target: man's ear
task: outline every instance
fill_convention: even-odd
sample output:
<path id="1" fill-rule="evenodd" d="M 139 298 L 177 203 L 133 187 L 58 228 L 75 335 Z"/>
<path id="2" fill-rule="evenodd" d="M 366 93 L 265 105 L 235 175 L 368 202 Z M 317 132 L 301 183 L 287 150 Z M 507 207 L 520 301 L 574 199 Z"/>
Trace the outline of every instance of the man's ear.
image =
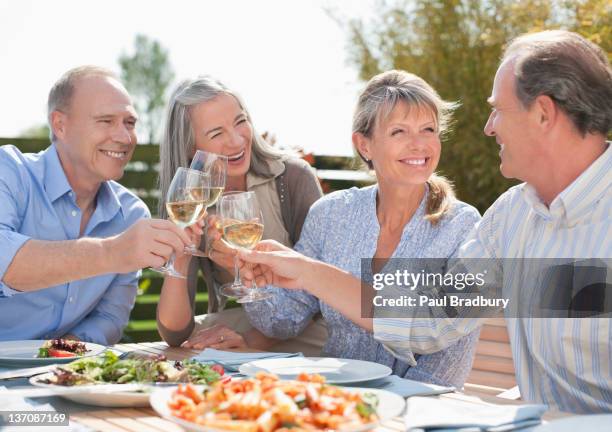
<path id="1" fill-rule="evenodd" d="M 353 145 L 356 151 L 364 158 L 371 161 L 370 144 L 370 140 L 361 133 L 355 131 L 352 135 L 352 139 Z"/>
<path id="2" fill-rule="evenodd" d="M 51 113 L 50 118 L 50 126 L 53 133 L 58 139 L 63 140 L 66 134 L 66 114 L 56 110 Z"/>
<path id="3" fill-rule="evenodd" d="M 559 113 L 559 110 L 553 99 L 546 95 L 540 95 L 535 100 L 533 104 L 534 115 L 537 123 L 544 131 L 548 131 L 554 126 L 557 121 Z"/>

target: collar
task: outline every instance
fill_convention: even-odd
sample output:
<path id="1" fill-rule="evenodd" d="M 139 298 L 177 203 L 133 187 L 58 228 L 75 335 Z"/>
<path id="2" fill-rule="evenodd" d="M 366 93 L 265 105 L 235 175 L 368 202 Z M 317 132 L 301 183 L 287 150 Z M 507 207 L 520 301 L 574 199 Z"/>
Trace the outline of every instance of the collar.
<path id="1" fill-rule="evenodd" d="M 263 177 L 253 174 L 250 170 L 247 172 L 247 176 L 246 180 L 247 184 L 247 190 L 251 190 L 251 188 L 273 181 L 277 177 L 282 174 L 285 170 L 285 165 L 283 161 L 279 159 L 274 159 L 266 161 L 269 167 L 273 177 Z"/>
<path id="2" fill-rule="evenodd" d="M 42 157 L 44 161 L 44 187 L 49 199 L 53 202 L 72 190 L 60 161 L 55 144 L 53 144 L 45 150 Z"/>
<path id="3" fill-rule="evenodd" d="M 66 194 L 73 191 L 68 181 L 60 161 L 55 144 L 52 144 L 49 148 L 45 150 L 43 156 L 45 168 L 44 175 L 44 186 L 49 199 L 54 202 Z M 101 184 L 96 197 L 96 213 L 100 211 L 100 221 L 109 221 L 116 215 L 118 211 L 122 210 L 120 201 L 111 182 L 107 181 Z M 72 198 L 76 203 L 76 195 Z"/>
<path id="4" fill-rule="evenodd" d="M 584 214 L 588 213 L 601 198 L 612 183 L 612 146 L 609 141 L 605 152 L 597 159 L 565 189 L 554 199 L 548 208 L 540 199 L 534 187 L 528 184 L 524 184 L 522 190 L 525 199 L 532 207 L 535 212 L 546 219 L 556 219 L 565 218 L 569 225 L 574 225 Z"/>
<path id="5" fill-rule="evenodd" d="M 96 211 L 100 210 L 100 221 L 107 222 L 114 218 L 117 213 L 121 211 L 122 215 L 125 216 L 119 197 L 118 197 L 112 182 L 108 181 L 104 181 L 101 185 L 96 198 Z"/>

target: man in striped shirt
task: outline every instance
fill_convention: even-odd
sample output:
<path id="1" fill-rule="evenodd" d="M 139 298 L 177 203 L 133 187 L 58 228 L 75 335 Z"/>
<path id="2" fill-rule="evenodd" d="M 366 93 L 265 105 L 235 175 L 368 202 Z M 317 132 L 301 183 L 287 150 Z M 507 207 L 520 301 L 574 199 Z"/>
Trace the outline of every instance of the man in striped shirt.
<path id="1" fill-rule="evenodd" d="M 492 111 L 485 127 L 485 133 L 495 138 L 500 147 L 501 171 L 505 177 L 519 179 L 525 182 L 508 190 L 488 209 L 480 223 L 458 253 L 461 258 L 608 258 L 612 258 L 612 149 L 606 138 L 612 124 L 612 72 L 604 51 L 577 34 L 563 31 L 548 31 L 519 37 L 507 48 L 495 78 L 490 102 Z M 612 321 L 608 318 L 517 318 L 506 315 L 518 383 L 523 399 L 545 403 L 559 410 L 583 413 L 612 411 Z M 424 353 L 439 350 L 480 325 L 482 320 L 465 318 L 461 320 L 441 319 L 424 322 L 418 320 L 374 319 L 373 328 L 380 341 L 401 357 L 412 357 L 412 352 Z M 527 284 L 527 274 L 514 275 Z"/>
<path id="2" fill-rule="evenodd" d="M 600 48 L 575 33 L 563 31 L 546 31 L 516 38 L 507 49 L 497 72 L 490 101 L 492 110 L 484 132 L 495 138 L 500 148 L 502 175 L 526 182 L 507 191 L 489 209 L 458 252 L 461 259 L 488 258 L 496 261 L 504 273 L 504 280 L 530 284 L 530 273 L 505 268 L 510 259 L 526 259 L 569 258 L 574 261 L 593 258 L 612 259 L 612 149 L 606 138 L 612 126 L 612 71 L 606 55 Z M 506 312 L 517 379 L 524 400 L 543 403 L 560 410 L 581 413 L 612 411 L 612 323 L 608 309 L 606 318 L 555 318 L 519 317 Z M 423 308 L 406 308 L 401 318 L 369 318 L 362 315 L 361 302 L 346 302 L 338 311 L 370 332 L 397 357 L 415 365 L 414 353 L 424 354 L 442 350 L 482 324 L 483 319 L 440 316 L 437 307 L 434 319 L 422 317 Z M 340 292 L 350 299 L 361 295 L 361 281 L 332 266 L 306 258 L 280 245 L 263 242 L 257 248 L 261 251 L 241 252 L 241 257 L 248 262 L 262 264 L 261 270 L 266 281 L 295 290 L 317 284 L 320 292 Z M 601 270 L 609 276 L 612 272 L 604 266 Z"/>

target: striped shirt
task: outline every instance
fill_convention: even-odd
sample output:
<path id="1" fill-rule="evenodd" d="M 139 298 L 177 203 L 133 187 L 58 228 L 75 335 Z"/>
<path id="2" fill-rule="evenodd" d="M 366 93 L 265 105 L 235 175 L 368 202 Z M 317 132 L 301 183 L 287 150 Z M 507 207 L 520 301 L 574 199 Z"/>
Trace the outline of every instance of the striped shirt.
<path id="1" fill-rule="evenodd" d="M 608 144 L 607 150 L 573 182 L 555 198 L 548 208 L 541 202 L 532 186 L 524 184 L 511 188 L 495 202 L 459 250 L 459 258 L 612 258 L 612 146 Z M 608 318 L 512 318 L 506 315 L 517 379 L 523 400 L 547 403 L 551 408 L 580 413 L 612 411 L 612 320 Z M 375 318 L 374 323 L 375 337 L 397 356 L 410 359 L 414 352 L 427 353 L 453 342 L 482 323 L 482 319 L 401 319 Z M 521 278 L 526 281 L 524 274 L 513 274 L 510 278 Z"/>

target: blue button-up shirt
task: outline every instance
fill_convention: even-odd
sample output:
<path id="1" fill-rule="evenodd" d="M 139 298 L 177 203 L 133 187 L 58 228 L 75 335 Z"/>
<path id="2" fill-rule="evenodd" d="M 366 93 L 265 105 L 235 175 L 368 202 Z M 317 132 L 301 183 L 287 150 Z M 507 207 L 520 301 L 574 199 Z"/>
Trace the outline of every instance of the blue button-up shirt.
<path id="1" fill-rule="evenodd" d="M 41 339 L 55 338 L 70 333 L 84 340 L 107 345 L 118 342 L 135 301 L 139 272 L 123 274 L 106 274 L 30 292 L 15 291 L 1 281 L 18 250 L 30 239 L 53 241 L 75 240 L 80 237 L 81 211 L 76 203 L 76 195 L 68 182 L 54 145 L 37 154 L 22 154 L 15 146 L 0 146 L 0 340 Z M 104 238 L 121 233 L 142 217 L 151 217 L 148 208 L 138 197 L 116 182 L 108 181 L 102 184 L 97 195 L 96 208 L 82 236 Z"/>

